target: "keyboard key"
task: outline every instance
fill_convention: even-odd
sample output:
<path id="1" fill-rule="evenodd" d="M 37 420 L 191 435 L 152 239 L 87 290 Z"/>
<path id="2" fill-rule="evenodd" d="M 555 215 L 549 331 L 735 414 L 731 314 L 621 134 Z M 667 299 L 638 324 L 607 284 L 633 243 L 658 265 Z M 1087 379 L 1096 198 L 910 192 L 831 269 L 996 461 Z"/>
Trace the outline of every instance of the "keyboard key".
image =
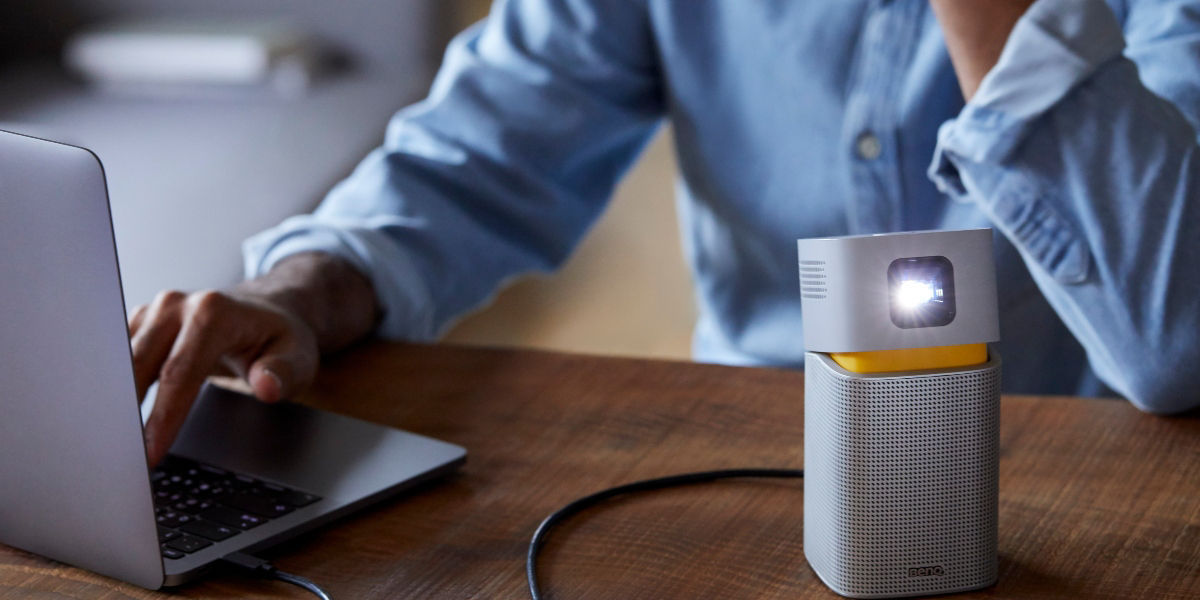
<path id="1" fill-rule="evenodd" d="M 210 541 L 200 538 L 187 535 L 182 535 L 177 538 L 165 543 L 165 547 L 187 553 L 192 553 L 212 545 Z"/>
<path id="2" fill-rule="evenodd" d="M 219 499 L 229 495 L 230 491 L 226 488 L 216 483 L 205 482 L 189 489 L 189 494 L 194 497 L 208 499 Z"/>
<path id="3" fill-rule="evenodd" d="M 321 497 L 225 470 L 221 468 L 174 456 L 168 456 L 161 465 L 152 471 L 152 477 L 157 521 L 165 527 L 174 529 L 193 524 L 190 532 L 203 538 L 220 539 L 260 525 L 272 518 L 279 517 L 319 501 Z M 215 530 L 196 520 L 198 516 L 210 526 L 223 527 L 227 530 Z"/>
<path id="4" fill-rule="evenodd" d="M 182 501 L 175 503 L 172 507 L 175 511 L 186 512 L 192 514 L 197 514 L 206 510 L 213 506 L 213 502 L 206 500 L 202 500 L 194 498 L 187 498 Z"/>
<path id="5" fill-rule="evenodd" d="M 199 520 L 195 520 L 181 526 L 180 530 L 184 532 L 200 536 L 213 541 L 221 541 L 238 534 L 240 530 L 230 528 L 226 526 Z"/>
<path id="6" fill-rule="evenodd" d="M 162 554 L 165 558 L 178 560 L 185 556 L 185 553 L 175 549 L 163 546 L 162 550 Z"/>
<path id="7" fill-rule="evenodd" d="M 159 539 L 160 543 L 164 543 L 173 539 L 177 538 L 180 534 L 178 532 L 160 527 L 158 532 L 159 534 Z"/>
<path id="8" fill-rule="evenodd" d="M 265 522 L 263 518 L 249 513 L 222 506 L 215 506 L 199 514 L 202 518 L 219 523 L 244 530 L 253 528 Z"/>
<path id="9" fill-rule="evenodd" d="M 243 493 L 230 496 L 221 501 L 226 505 L 258 515 L 270 518 L 276 518 L 293 511 L 294 507 L 265 496 L 253 495 Z"/>
<path id="10" fill-rule="evenodd" d="M 161 526 L 169 528 L 176 529 L 180 526 L 193 520 L 192 516 L 185 513 L 181 513 L 174 511 L 168 511 L 161 514 L 156 517 L 157 523 Z"/>

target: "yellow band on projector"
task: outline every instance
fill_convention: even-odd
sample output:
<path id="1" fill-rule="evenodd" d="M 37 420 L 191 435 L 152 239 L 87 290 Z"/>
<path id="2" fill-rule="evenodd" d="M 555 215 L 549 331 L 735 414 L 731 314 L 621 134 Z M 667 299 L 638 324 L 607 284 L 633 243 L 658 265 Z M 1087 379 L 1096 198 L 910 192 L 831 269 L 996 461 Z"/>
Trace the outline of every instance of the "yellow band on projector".
<path id="1" fill-rule="evenodd" d="M 948 368 L 981 364 L 987 361 L 987 345 L 983 343 L 975 344 L 861 352 L 829 353 L 836 363 L 848 371 L 859 373 L 869 373 Z"/>

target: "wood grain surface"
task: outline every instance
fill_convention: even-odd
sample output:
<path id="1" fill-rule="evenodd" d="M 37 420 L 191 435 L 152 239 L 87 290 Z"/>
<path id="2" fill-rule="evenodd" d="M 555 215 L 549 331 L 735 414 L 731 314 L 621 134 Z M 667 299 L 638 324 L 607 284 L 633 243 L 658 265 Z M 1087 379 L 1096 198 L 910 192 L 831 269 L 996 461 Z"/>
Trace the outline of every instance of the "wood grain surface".
<path id="1" fill-rule="evenodd" d="M 619 483 L 687 471 L 745 466 L 802 467 L 802 375 L 796 372 L 521 351 L 377 344 L 357 349 L 330 361 L 306 403 L 466 445 L 471 454 L 462 472 L 305 536 L 265 554 L 282 569 L 315 579 L 339 600 L 366 598 L 528 598 L 522 566 L 530 535 L 543 516 L 572 499 Z M 1000 510 L 1000 578 L 997 586 L 959 598 L 1200 598 L 1200 417 L 1161 418 L 1140 413 L 1123 401 L 1051 397 L 1005 397 L 1002 403 Z M 711 483 L 614 500 L 582 514 L 555 531 L 540 564 L 548 597 L 557 599 L 716 598 L 835 598 L 806 566 L 801 547 L 802 485 L 797 481 L 742 480 Z M 164 596 L 0 546 L 0 598 L 158 598 Z M 185 598 L 308 597 L 291 586 L 222 573 L 171 593 Z"/>

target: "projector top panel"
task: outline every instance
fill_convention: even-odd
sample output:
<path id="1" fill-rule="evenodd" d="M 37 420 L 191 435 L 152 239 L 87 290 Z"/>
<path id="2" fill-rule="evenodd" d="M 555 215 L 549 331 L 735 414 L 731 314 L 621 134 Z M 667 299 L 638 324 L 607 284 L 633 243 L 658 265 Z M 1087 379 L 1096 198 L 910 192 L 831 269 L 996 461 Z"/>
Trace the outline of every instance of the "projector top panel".
<path id="1" fill-rule="evenodd" d="M 855 352 L 996 342 L 999 338 L 997 299 L 991 229 L 913 232 L 798 240 L 799 274 L 806 350 L 821 352 Z"/>

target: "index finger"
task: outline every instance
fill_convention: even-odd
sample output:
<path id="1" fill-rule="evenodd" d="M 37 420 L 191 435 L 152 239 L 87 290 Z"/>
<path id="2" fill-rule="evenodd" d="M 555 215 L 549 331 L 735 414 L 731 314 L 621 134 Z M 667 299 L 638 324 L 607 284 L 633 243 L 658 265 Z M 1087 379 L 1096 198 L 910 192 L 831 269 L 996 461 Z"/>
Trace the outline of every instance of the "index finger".
<path id="1" fill-rule="evenodd" d="M 148 457 L 151 464 L 157 464 L 165 456 L 187 416 L 196 397 L 208 376 L 216 370 L 221 356 L 231 349 L 235 341 L 220 331 L 220 323 L 192 317 L 186 319 L 165 362 L 159 375 L 159 387 L 155 404 L 145 427 Z"/>

